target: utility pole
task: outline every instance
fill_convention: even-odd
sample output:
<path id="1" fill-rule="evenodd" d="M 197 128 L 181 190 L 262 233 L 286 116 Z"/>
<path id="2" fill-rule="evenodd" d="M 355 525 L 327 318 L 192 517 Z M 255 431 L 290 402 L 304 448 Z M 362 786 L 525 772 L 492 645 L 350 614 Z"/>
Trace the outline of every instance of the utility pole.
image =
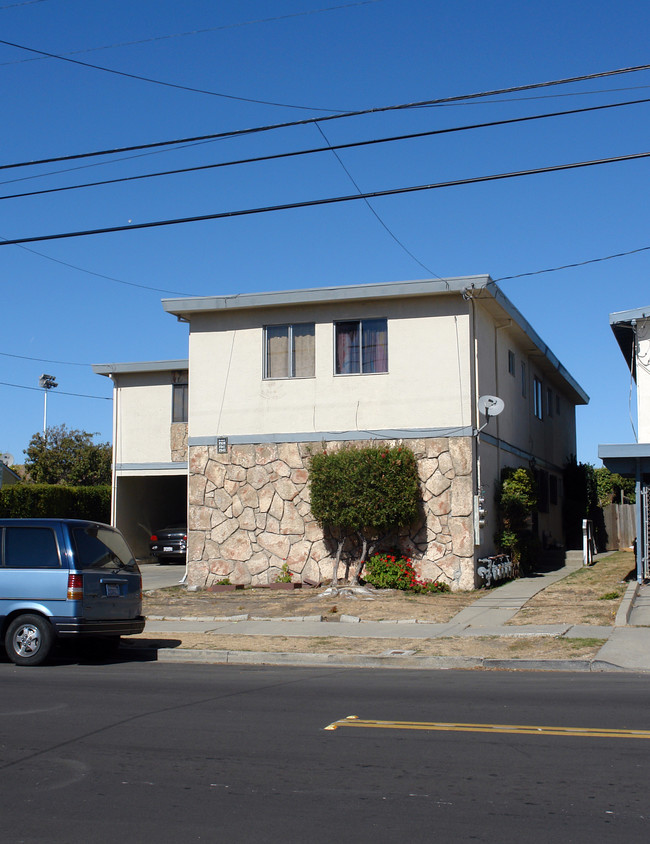
<path id="1" fill-rule="evenodd" d="M 44 407 L 43 430 L 43 436 L 46 437 L 47 423 L 47 395 L 49 390 L 58 386 L 54 375 L 42 374 L 39 378 L 39 386 L 43 388 L 44 392 Z"/>

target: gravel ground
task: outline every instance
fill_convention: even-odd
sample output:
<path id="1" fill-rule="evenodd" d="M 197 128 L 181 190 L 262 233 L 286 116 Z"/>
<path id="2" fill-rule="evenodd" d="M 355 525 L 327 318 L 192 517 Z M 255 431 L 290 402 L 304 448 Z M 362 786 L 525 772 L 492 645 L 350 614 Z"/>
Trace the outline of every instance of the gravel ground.
<path id="1" fill-rule="evenodd" d="M 315 615 L 326 616 L 334 620 L 342 614 L 354 615 L 368 621 L 412 619 L 443 624 L 479 597 L 479 593 L 440 593 L 428 595 L 414 595 L 392 590 L 375 591 L 373 599 L 323 595 L 324 589 L 297 589 L 289 591 L 277 591 L 260 588 L 221 593 L 189 592 L 182 586 L 144 592 L 144 615 L 171 617 L 224 617 L 243 614 L 268 618 Z"/>
<path id="2" fill-rule="evenodd" d="M 297 653 L 330 653 L 356 655 L 378 655 L 392 650 L 411 651 L 418 656 L 461 656 L 491 658 L 510 658 L 565 659 L 594 657 L 604 640 L 586 639 L 563 639 L 551 637 L 518 637 L 514 638 L 494 637 L 458 637 L 423 640 L 403 638 L 397 639 L 362 639 L 327 636 L 317 637 L 249 636 L 180 633 L 157 637 L 145 633 L 122 640 L 129 647 L 176 648 L 181 647 L 186 649 Z"/>

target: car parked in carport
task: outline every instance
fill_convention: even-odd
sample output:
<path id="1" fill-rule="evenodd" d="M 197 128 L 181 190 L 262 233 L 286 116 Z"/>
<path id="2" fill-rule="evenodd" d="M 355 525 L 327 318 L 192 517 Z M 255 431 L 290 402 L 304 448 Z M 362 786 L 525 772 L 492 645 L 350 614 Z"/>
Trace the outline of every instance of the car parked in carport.
<path id="1" fill-rule="evenodd" d="M 184 523 L 169 525 L 154 532 L 150 537 L 150 552 L 151 556 L 156 558 L 161 564 L 173 562 L 185 564 L 186 560 L 187 548 L 187 525 Z"/>

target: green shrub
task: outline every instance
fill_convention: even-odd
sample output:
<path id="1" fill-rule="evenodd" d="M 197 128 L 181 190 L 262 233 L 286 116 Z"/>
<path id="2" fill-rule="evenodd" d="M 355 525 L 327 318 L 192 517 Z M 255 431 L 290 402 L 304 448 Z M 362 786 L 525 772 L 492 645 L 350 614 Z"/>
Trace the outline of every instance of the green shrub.
<path id="1" fill-rule="evenodd" d="M 42 484 L 15 484 L 0 489 L 0 517 L 7 518 L 76 518 L 109 523 L 111 511 L 111 489 L 109 485 L 76 487 L 71 486 Z"/>
<path id="2" fill-rule="evenodd" d="M 530 571 L 533 567 L 538 548 L 538 541 L 533 535 L 531 528 L 532 514 L 537 510 L 538 494 L 534 473 L 528 468 L 517 468 L 507 467 L 502 470 L 500 486 L 497 491 L 496 501 L 500 528 L 494 538 L 498 550 L 509 554 L 512 561 L 524 572 Z"/>
<path id="3" fill-rule="evenodd" d="M 333 571 L 333 584 L 337 579 L 338 564 L 346 541 L 356 538 L 359 546 L 358 557 L 352 581 L 357 584 L 361 568 L 378 543 L 415 522 L 419 513 L 420 492 L 416 461 L 413 452 L 402 446 L 388 447 L 382 446 L 366 448 L 347 447 L 331 453 L 324 451 L 312 456 L 310 464 L 310 492 L 312 513 L 324 529 L 329 529 L 338 542 Z"/>

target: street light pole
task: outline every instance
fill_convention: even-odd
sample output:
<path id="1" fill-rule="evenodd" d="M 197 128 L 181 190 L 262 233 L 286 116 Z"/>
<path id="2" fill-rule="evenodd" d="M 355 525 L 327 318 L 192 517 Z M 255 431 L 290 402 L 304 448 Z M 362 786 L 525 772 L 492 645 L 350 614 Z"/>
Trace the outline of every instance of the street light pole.
<path id="1" fill-rule="evenodd" d="M 39 378 L 39 386 L 43 388 L 44 392 L 44 408 L 43 431 L 43 436 L 46 437 L 47 423 L 47 395 L 49 390 L 58 386 L 54 375 L 42 374 Z"/>

